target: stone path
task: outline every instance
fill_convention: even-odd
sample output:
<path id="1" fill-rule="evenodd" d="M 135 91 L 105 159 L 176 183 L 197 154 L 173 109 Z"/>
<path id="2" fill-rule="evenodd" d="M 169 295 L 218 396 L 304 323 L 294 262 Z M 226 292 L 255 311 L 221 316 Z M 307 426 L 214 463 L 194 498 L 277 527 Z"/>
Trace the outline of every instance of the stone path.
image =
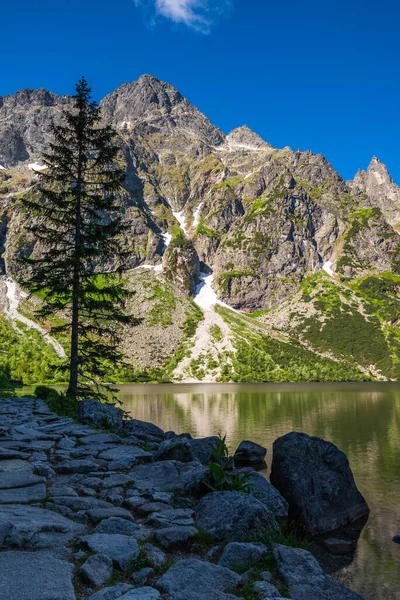
<path id="1" fill-rule="evenodd" d="M 275 554 L 282 561 L 281 576 L 276 569 L 275 575 L 259 568 L 269 549 L 262 543 L 248 543 L 245 535 L 257 533 L 257 528 L 273 531 L 277 528 L 277 520 L 287 515 L 287 504 L 269 483 L 253 472 L 255 495 L 232 492 L 210 493 L 204 483 L 209 473 L 210 446 L 215 442 L 214 438 L 199 440 L 164 433 L 153 425 L 134 420 L 124 423 L 116 408 L 111 409 L 120 435 L 91 427 L 53 414 L 42 400 L 18 398 L 0 399 L 0 599 L 14 600 L 231 600 L 243 598 L 249 580 L 253 586 L 255 600 L 281 597 L 281 591 L 289 589 L 291 598 L 301 600 L 303 559 L 305 576 L 313 577 L 312 568 L 323 583 L 321 590 L 315 582 L 308 589 L 308 600 L 356 600 L 361 597 L 327 577 L 322 578 L 318 565 L 307 552 L 296 556 L 296 579 L 290 578 L 287 565 L 291 558 L 281 550 Z M 86 417 L 95 422 L 97 409 L 88 401 Z M 98 410 L 102 420 L 107 409 L 103 404 Z"/>

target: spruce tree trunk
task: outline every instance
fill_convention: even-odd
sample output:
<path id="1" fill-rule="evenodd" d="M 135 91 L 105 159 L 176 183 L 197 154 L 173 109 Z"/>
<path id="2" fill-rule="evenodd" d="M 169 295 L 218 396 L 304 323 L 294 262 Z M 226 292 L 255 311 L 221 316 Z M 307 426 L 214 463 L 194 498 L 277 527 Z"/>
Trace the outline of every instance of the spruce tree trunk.
<path id="1" fill-rule="evenodd" d="M 72 301 L 71 339 L 70 372 L 69 384 L 67 394 L 75 398 L 77 397 L 78 383 L 79 353 L 79 338 L 78 334 L 79 318 L 79 290 L 80 286 L 79 269 L 79 261 L 78 250 L 80 246 L 80 199 L 77 200 L 76 217 L 75 246 L 76 258 L 74 268 L 73 280 Z"/>
<path id="2" fill-rule="evenodd" d="M 81 236 L 81 201 L 82 179 L 82 139 L 80 139 L 79 144 L 78 167 L 77 171 L 76 192 L 77 193 L 75 219 L 74 261 L 72 301 L 71 338 L 70 373 L 69 384 L 67 394 L 75 398 L 77 397 L 78 387 L 79 355 L 79 306 L 80 286 Z"/>

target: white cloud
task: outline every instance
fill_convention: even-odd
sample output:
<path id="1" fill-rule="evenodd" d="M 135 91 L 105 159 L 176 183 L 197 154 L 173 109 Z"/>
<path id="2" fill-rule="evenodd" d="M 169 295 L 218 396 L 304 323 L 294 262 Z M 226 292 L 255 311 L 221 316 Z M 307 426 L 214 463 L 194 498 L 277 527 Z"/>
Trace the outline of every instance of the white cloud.
<path id="1" fill-rule="evenodd" d="M 182 23 L 204 33 L 209 32 L 216 18 L 228 11 L 232 0 L 134 0 L 135 5 L 143 7 L 147 12 L 150 12 L 151 19 L 154 23 L 155 18 L 160 16 L 171 20 L 176 23 Z"/>

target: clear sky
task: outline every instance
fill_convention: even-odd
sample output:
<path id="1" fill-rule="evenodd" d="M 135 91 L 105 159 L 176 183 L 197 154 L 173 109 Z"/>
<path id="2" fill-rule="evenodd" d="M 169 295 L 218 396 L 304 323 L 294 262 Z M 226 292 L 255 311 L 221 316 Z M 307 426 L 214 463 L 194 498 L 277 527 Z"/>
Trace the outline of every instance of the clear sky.
<path id="1" fill-rule="evenodd" d="M 226 133 L 238 125 L 246 124 L 275 146 L 322 152 L 345 179 L 352 178 L 358 168 L 366 168 L 373 154 L 385 162 L 395 180 L 400 184 L 400 5 L 398 0 L 318 0 L 57 0 L 19 0 L 15 2 L 3 0 L 0 12 L 0 95 L 13 94 L 17 89 L 43 87 L 58 93 L 71 93 L 78 77 L 85 74 L 98 100 L 124 82 L 136 80 L 142 73 L 149 73 L 172 84 Z"/>

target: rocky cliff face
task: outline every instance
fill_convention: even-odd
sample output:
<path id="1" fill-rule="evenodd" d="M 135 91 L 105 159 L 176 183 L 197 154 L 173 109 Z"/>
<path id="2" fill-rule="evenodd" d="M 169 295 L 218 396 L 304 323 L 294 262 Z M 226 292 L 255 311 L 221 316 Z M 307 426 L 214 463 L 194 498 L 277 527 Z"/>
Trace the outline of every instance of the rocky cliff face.
<path id="1" fill-rule="evenodd" d="M 222 303 L 245 312 L 272 310 L 277 322 L 288 298 L 298 298 L 304 283 L 319 273 L 326 273 L 333 284 L 356 286 L 358 281 L 370 275 L 396 278 L 400 272 L 400 189 L 392 180 L 385 166 L 374 157 L 367 172 L 359 171 L 353 181 L 345 182 L 323 156 L 288 148 L 275 149 L 246 126 L 239 127 L 226 136 L 172 86 L 145 74 L 138 81 L 121 86 L 101 101 L 103 120 L 116 128 L 121 160 L 127 173 L 121 198 L 124 219 L 129 225 L 128 232 L 121 241 L 129 251 L 129 270 L 144 266 L 154 270 L 159 280 L 189 296 L 195 297 L 201 271 L 213 274 L 213 294 Z M 70 105 L 70 98 L 58 96 L 44 90 L 23 90 L 0 100 L 0 272 L 24 280 L 18 262 L 18 256 L 40 250 L 25 231 L 24 223 L 27 218 L 19 209 L 19 195 L 34 193 L 41 156 L 50 139 L 50 124 L 62 119 L 62 109 Z"/>

